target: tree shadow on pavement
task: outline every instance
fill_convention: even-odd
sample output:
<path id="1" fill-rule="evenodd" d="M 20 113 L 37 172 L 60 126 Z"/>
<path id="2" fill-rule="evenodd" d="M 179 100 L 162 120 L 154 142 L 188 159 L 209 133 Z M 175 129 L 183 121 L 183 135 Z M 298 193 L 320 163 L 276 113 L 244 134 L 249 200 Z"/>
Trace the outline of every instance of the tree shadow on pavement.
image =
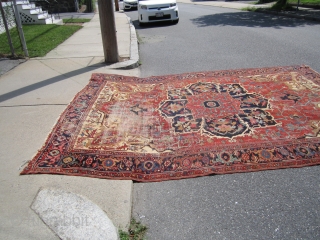
<path id="1" fill-rule="evenodd" d="M 219 13 L 218 14 L 204 15 L 200 17 L 191 20 L 194 24 L 200 27 L 217 26 L 230 26 L 253 27 L 261 27 L 259 28 L 270 27 L 280 29 L 283 27 L 295 27 L 302 26 L 319 25 L 320 23 L 315 21 L 307 21 L 305 20 L 268 14 L 256 12 L 248 12 L 242 11 L 244 12 Z"/>
<path id="2" fill-rule="evenodd" d="M 57 76 L 40 81 L 20 88 L 11 91 L 0 95 L 0 103 L 19 96 L 38 89 L 67 79 L 87 72 L 94 71 L 94 70 L 108 65 L 101 63 L 96 63 L 98 64 L 93 64 L 89 66 L 74 70 Z"/>

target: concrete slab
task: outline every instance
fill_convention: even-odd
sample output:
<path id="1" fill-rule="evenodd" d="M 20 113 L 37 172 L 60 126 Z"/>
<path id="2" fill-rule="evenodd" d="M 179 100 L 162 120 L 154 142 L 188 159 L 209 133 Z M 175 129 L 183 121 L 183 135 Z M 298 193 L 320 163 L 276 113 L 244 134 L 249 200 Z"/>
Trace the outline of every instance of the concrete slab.
<path id="1" fill-rule="evenodd" d="M 33 200 L 40 188 L 57 188 L 76 193 L 86 197 L 98 205 L 108 216 L 117 227 L 123 229 L 128 226 L 131 214 L 131 201 L 132 181 L 117 181 L 80 177 L 52 175 L 30 175 L 18 176 L 24 166 L 41 147 L 56 121 L 77 92 L 81 90 L 88 82 L 93 72 L 139 76 L 139 69 L 125 70 L 113 70 L 101 65 L 86 66 L 89 58 L 74 58 L 72 59 L 54 59 L 30 60 L 1 76 L 0 81 L 0 135 L 3 136 L 0 141 L 0 160 L 1 164 L 0 173 L 0 200 L 1 204 L 0 209 L 0 239 L 57 239 L 56 235 L 46 226 L 30 208 Z"/>
<path id="2" fill-rule="evenodd" d="M 65 58 L 66 55 L 69 58 L 88 57 L 100 56 L 104 56 L 102 44 L 94 44 L 95 46 L 94 48 L 90 48 L 90 51 L 87 47 L 86 49 L 87 44 L 93 44 L 91 41 L 90 43 L 84 44 L 79 44 L 61 45 L 59 48 L 52 51 L 46 56 L 47 60 L 49 58 Z"/>
<path id="3" fill-rule="evenodd" d="M 71 239 L 114 240 L 118 240 L 118 235 L 117 230 L 106 214 L 95 204 L 89 200 L 79 195 L 59 189 L 41 189 L 31 207 L 50 228 L 56 234 L 62 239 Z"/>
<path id="4" fill-rule="evenodd" d="M 87 197 L 97 204 L 104 210 L 116 226 L 123 229 L 129 224 L 131 211 L 131 197 L 132 181 L 112 181 L 103 179 L 99 179 L 80 177 L 73 177 L 53 175 L 40 175 L 18 176 L 24 164 L 32 157 L 41 146 L 60 113 L 64 110 L 66 106 L 54 105 L 47 105 L 0 107 L 1 120 L 0 121 L 0 134 L 7 137 L 1 139 L 1 152 L 0 161 L 2 165 L 0 172 L 0 179 L 1 183 L 0 188 L 1 195 L 0 218 L 1 225 L 0 236 L 1 239 L 36 239 L 37 235 L 41 239 L 53 239 L 52 233 L 46 230 L 45 226 L 35 218 L 34 214 L 29 207 L 38 191 L 41 187 L 51 187 L 63 189 L 77 193 Z M 10 238 L 13 231 L 16 237 Z"/>
<path id="5" fill-rule="evenodd" d="M 0 76 L 4 74 L 20 64 L 26 61 L 25 59 L 12 59 L 4 58 L 0 58 Z"/>
<path id="6" fill-rule="evenodd" d="M 1 77 L 0 87 L 0 105 L 7 105 L 6 101 L 11 98 L 10 105 L 47 103 L 54 104 L 68 103 L 72 100 L 74 95 L 82 89 L 88 82 L 93 72 L 116 74 L 121 74 L 133 76 L 139 76 L 139 69 L 133 69 L 130 71 L 121 71 L 120 73 L 116 70 L 111 70 L 104 64 L 96 64 L 88 65 L 92 62 L 92 58 L 71 58 L 69 59 L 54 59 L 32 60 L 16 67 L 16 71 L 9 72 Z M 37 72 L 33 70 L 37 68 Z"/>
<path id="7" fill-rule="evenodd" d="M 104 60 L 105 62 L 104 57 L 94 57 L 91 62 L 91 64 L 95 65 L 96 64 L 104 64 Z"/>
<path id="8" fill-rule="evenodd" d="M 44 57 L 45 59 L 52 58 L 70 58 L 94 56 L 104 56 L 101 34 L 100 24 L 99 20 L 99 16 L 97 13 L 90 22 L 84 24 L 84 28 L 74 34 L 73 37 L 68 39 L 50 52 Z M 118 46 L 119 55 L 122 57 L 130 58 L 130 23 L 127 17 L 124 13 L 115 12 L 115 19 L 116 23 L 117 37 L 122 42 Z M 90 45 L 90 48 L 86 47 Z M 81 41 L 78 40 L 81 39 Z"/>
<path id="9" fill-rule="evenodd" d="M 129 21 L 124 13 L 115 13 L 117 17 L 119 34 L 123 35 L 118 40 L 118 46 L 123 46 L 120 54 L 127 55 L 130 48 L 129 61 L 108 65 L 104 63 L 98 14 L 78 32 L 51 52 L 46 57 L 32 59 L 3 74 L 0 79 L 0 133 L 2 137 L 0 141 L 0 160 L 1 164 L 0 173 L 0 239 L 58 239 L 58 236 L 51 231 L 30 207 L 39 190 L 43 188 L 53 188 L 73 192 L 89 199 L 100 207 L 108 216 L 117 228 L 125 230 L 129 224 L 131 215 L 132 181 L 115 181 L 111 180 L 59 175 L 19 175 L 24 166 L 41 147 L 59 116 L 73 98 L 88 82 L 93 72 L 136 76 L 140 75 L 139 69 L 135 68 L 139 59 L 136 36 L 133 25 Z M 120 70 L 116 68 L 129 68 L 132 70 Z"/>
<path id="10" fill-rule="evenodd" d="M 130 58 L 130 41 L 127 41 L 123 44 L 118 46 L 119 56 L 121 57 L 125 57 Z M 130 37 L 128 33 L 124 33 L 118 32 L 117 34 L 117 38 L 124 39 L 130 39 Z"/>

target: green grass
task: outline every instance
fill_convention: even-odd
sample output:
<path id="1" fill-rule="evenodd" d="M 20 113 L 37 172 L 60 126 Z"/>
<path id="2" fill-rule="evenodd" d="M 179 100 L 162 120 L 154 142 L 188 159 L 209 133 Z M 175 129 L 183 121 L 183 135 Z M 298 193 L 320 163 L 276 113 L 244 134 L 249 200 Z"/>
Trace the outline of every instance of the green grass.
<path id="1" fill-rule="evenodd" d="M 318 5 L 320 5 L 320 0 L 300 0 L 300 4 Z M 254 4 L 263 4 L 272 2 L 276 2 L 276 0 L 260 0 Z M 298 2 L 298 0 L 288 0 L 287 3 L 292 4 L 297 4 Z"/>
<path id="2" fill-rule="evenodd" d="M 92 6 L 94 13 L 97 9 L 96 8 L 96 1 L 98 0 L 92 0 Z"/>
<path id="3" fill-rule="evenodd" d="M 63 23 L 83 23 L 91 21 L 91 19 L 84 19 L 80 18 L 76 19 L 72 18 L 70 19 L 63 19 Z"/>
<path id="4" fill-rule="evenodd" d="M 148 228 L 135 220 L 136 219 L 131 219 L 129 228 L 128 233 L 121 230 L 119 230 L 120 240 L 142 240 L 146 239 L 145 236 L 146 233 Z"/>
<path id="5" fill-rule="evenodd" d="M 287 0 L 287 4 L 286 5 L 282 5 L 277 2 L 278 1 L 272 0 L 260 0 L 257 2 L 253 4 L 264 4 L 274 2 L 274 3 L 270 8 L 266 8 L 268 9 L 276 11 L 286 10 L 287 11 L 296 10 L 295 6 L 298 2 L 298 0 Z M 320 0 L 300 0 L 300 5 L 313 5 L 320 6 Z M 242 8 L 242 10 L 247 11 L 255 11 L 258 9 L 254 7 L 245 7 L 247 8 Z"/>
<path id="6" fill-rule="evenodd" d="M 264 4 L 268 3 L 275 2 L 275 0 L 260 0 L 255 3 L 256 4 Z"/>
<path id="7" fill-rule="evenodd" d="M 303 5 L 316 5 L 320 6 L 320 0 L 300 0 L 300 4 Z M 260 0 L 257 2 L 253 4 L 264 4 L 274 2 L 276 2 L 276 0 Z M 290 4 L 294 4 L 294 5 L 298 3 L 298 0 L 287 0 L 287 3 Z"/>
<path id="8" fill-rule="evenodd" d="M 41 57 L 45 55 L 50 51 L 56 47 L 67 39 L 82 27 L 77 25 L 55 25 L 51 24 L 49 25 L 24 25 L 23 30 L 30 58 L 35 57 Z M 17 28 L 10 29 L 10 34 L 13 42 L 13 46 L 15 50 L 16 55 L 20 57 L 24 57 L 24 53 L 20 43 Z M 6 32 L 0 35 L 0 43 L 6 43 L 4 44 L 0 44 L 0 57 L 7 57 L 11 56 L 11 53 L 7 38 Z"/>
<path id="9" fill-rule="evenodd" d="M 300 4 L 315 5 L 320 5 L 320 0 L 300 0 Z M 288 0 L 288 3 L 293 4 L 297 4 L 298 0 Z"/>
<path id="10" fill-rule="evenodd" d="M 244 7 L 246 8 L 241 8 L 242 11 L 253 11 L 253 12 L 257 10 L 257 8 L 253 7 Z"/>

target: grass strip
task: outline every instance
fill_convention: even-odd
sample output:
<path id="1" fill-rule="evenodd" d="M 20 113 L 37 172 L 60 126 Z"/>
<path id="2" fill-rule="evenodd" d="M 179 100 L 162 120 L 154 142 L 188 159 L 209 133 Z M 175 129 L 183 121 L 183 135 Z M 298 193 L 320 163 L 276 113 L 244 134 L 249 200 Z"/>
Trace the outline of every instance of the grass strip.
<path id="1" fill-rule="evenodd" d="M 69 19 L 63 19 L 63 23 L 83 23 L 91 21 L 91 19 L 76 18 L 71 18 Z"/>
<path id="2" fill-rule="evenodd" d="M 269 3 L 273 3 L 274 4 L 267 8 L 263 8 L 247 7 L 243 8 L 240 10 L 247 11 L 255 11 L 259 9 L 264 9 L 276 11 L 283 11 L 281 10 L 290 11 L 296 10 L 296 9 L 295 5 L 298 4 L 298 0 L 287 0 L 287 3 L 284 5 L 279 4 L 279 2 L 272 0 L 259 0 L 259 1 L 254 3 L 254 5 L 265 4 Z M 308 6 L 312 7 L 313 6 L 318 8 L 319 7 L 320 9 L 320 0 L 300 0 L 299 4 L 301 5 L 299 6 Z"/>
<path id="3" fill-rule="evenodd" d="M 309 5 L 319 5 L 320 7 L 320 0 L 300 0 L 300 4 Z M 274 2 L 274 3 L 277 1 L 273 0 L 260 0 L 254 4 L 262 4 Z M 298 2 L 298 0 L 287 0 L 287 3 L 290 4 L 297 4 Z"/>
<path id="4" fill-rule="evenodd" d="M 50 24 L 48 25 L 23 25 L 23 30 L 30 58 L 35 57 L 41 57 L 45 55 L 50 51 L 59 45 L 71 36 L 77 31 L 82 28 L 82 26 L 74 25 L 58 25 Z M 17 29 L 13 27 L 10 32 L 16 56 L 23 57 L 24 55 Z M 0 43 L 8 43 L 6 44 L 1 44 L 0 49 L 0 57 L 6 57 L 11 56 L 10 48 L 8 42 L 6 33 L 0 34 Z"/>
<path id="5" fill-rule="evenodd" d="M 320 0 L 300 0 L 300 4 L 311 5 L 320 5 Z M 287 3 L 292 4 L 297 4 L 298 2 L 298 0 L 288 0 Z"/>

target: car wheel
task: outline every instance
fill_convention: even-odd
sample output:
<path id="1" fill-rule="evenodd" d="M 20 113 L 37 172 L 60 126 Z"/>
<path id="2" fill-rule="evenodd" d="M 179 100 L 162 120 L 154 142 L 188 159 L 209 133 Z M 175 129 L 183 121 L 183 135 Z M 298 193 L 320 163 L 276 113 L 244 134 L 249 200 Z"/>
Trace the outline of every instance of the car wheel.
<path id="1" fill-rule="evenodd" d="M 174 23 L 172 24 L 177 24 L 179 21 L 179 19 L 171 21 Z"/>

